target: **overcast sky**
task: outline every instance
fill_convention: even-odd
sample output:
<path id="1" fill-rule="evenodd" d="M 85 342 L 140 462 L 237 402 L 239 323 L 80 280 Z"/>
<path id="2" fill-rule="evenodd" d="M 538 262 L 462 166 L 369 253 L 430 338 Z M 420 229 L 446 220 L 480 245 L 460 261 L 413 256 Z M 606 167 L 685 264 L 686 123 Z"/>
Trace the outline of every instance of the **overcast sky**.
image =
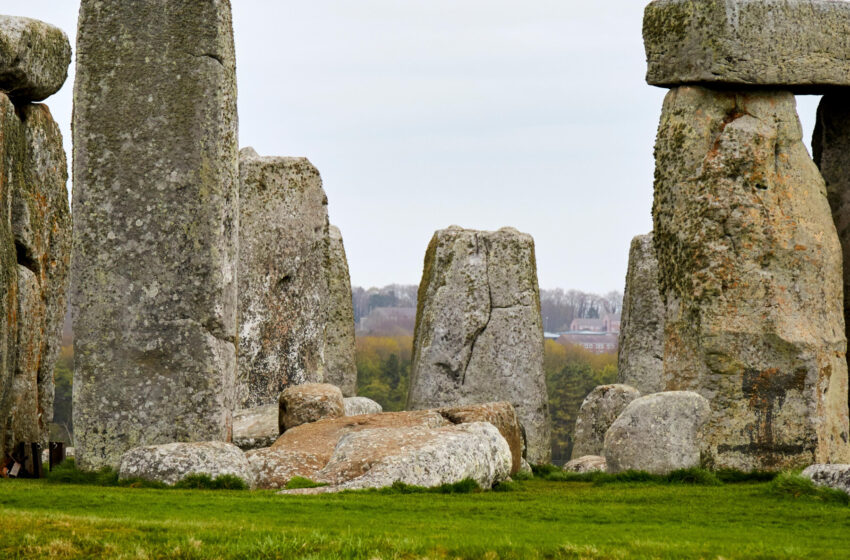
<path id="1" fill-rule="evenodd" d="M 535 236 L 541 288 L 564 287 L 600 292 L 623 289 L 630 237 L 650 230 L 653 168 L 652 148 L 664 91 L 644 84 L 645 61 L 641 38 L 642 2 L 633 0 L 586 1 L 554 0 L 233 0 L 239 96 L 240 145 L 253 147 L 263 155 L 306 156 L 319 168 L 329 200 L 330 218 L 343 232 L 353 284 L 364 286 L 419 282 L 425 249 L 433 231 L 454 224 L 481 230 L 512 226 Z M 0 13 L 35 17 L 63 28 L 74 43 L 79 2 L 71 0 L 0 0 Z M 73 65 L 64 89 L 46 101 L 63 130 L 69 155 Z M 797 98 L 808 144 L 817 98 Z"/>

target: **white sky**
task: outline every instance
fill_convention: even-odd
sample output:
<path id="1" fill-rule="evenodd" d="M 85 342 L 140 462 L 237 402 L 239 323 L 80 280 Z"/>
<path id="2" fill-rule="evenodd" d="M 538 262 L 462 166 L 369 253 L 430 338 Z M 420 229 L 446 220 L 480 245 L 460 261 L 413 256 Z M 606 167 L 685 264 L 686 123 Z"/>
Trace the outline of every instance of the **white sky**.
<path id="1" fill-rule="evenodd" d="M 331 221 L 342 229 L 353 283 L 362 286 L 420 282 L 423 255 L 433 231 L 454 224 L 482 230 L 510 225 L 535 236 L 540 285 L 600 292 L 623 288 L 630 237 L 650 230 L 653 169 L 652 149 L 664 91 L 646 85 L 641 30 L 643 2 L 628 0 L 601 2 L 559 0 L 232 0 L 237 54 L 241 146 L 253 146 L 263 155 L 307 156 L 320 170 L 328 196 Z M 44 20 L 64 29 L 74 43 L 79 2 L 71 0 L 0 0 L 0 12 Z M 73 66 L 63 90 L 46 101 L 63 130 L 70 159 L 70 131 Z M 797 98 L 807 140 L 811 134 L 817 98 Z"/>

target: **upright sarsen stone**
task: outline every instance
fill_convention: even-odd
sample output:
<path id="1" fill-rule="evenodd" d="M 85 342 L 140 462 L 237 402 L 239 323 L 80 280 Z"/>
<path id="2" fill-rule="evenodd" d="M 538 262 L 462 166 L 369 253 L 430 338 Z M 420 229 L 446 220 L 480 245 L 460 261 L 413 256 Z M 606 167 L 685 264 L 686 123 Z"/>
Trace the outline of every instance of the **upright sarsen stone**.
<path id="1" fill-rule="evenodd" d="M 254 150 L 247 148 L 240 153 L 240 216 L 239 295 L 240 334 L 238 400 L 241 407 L 246 408 L 275 403 L 283 390 L 292 385 L 323 382 L 325 369 L 324 356 L 329 297 L 327 273 L 330 251 L 327 200 L 318 170 L 305 158 L 258 156 Z"/>
<path id="2" fill-rule="evenodd" d="M 436 232 L 427 250 L 419 293 L 408 405 L 409 410 L 504 401 L 512 402 L 526 431 L 528 461 L 532 463 L 549 462 L 551 453 L 548 399 L 543 368 L 543 335 L 533 238 L 508 227 L 495 232 L 467 230 L 454 226 Z"/>
<path id="3" fill-rule="evenodd" d="M 238 168 L 235 62 L 230 3 L 226 0 L 106 2 L 98 0 L 82 0 L 79 21 L 74 120 L 74 237 L 72 303 L 75 341 L 74 418 L 77 462 L 85 470 L 118 463 L 122 453 L 133 447 L 181 441 L 229 440 L 236 376 L 237 307 L 236 275 Z"/>
<path id="4" fill-rule="evenodd" d="M 342 236 L 338 228 L 332 224 L 329 229 L 329 260 L 327 266 L 327 273 L 329 296 L 324 356 L 325 364 L 324 382 L 338 386 L 346 398 L 356 395 L 357 371 L 355 359 L 355 331 L 352 292 L 348 266 Z"/>
<path id="5" fill-rule="evenodd" d="M 848 462 L 848 429 L 846 343 L 842 309 L 841 248 L 831 217 L 824 182 L 804 146 L 791 92 L 733 92 L 686 86 L 672 89 L 665 99 L 656 147 L 656 179 L 653 212 L 661 294 L 666 306 L 664 365 L 666 390 L 692 390 L 710 400 L 711 414 L 702 448 L 703 459 L 714 466 L 746 470 L 792 468 L 819 462 Z"/>
<path id="6" fill-rule="evenodd" d="M 651 234 L 637 236 L 632 240 L 629 257 L 624 296 L 618 355 L 618 382 L 635 388 L 643 394 L 649 394 L 665 390 L 663 376 L 663 353 L 664 307 L 659 290 L 658 277 L 658 262 L 656 257 L 652 232 Z"/>

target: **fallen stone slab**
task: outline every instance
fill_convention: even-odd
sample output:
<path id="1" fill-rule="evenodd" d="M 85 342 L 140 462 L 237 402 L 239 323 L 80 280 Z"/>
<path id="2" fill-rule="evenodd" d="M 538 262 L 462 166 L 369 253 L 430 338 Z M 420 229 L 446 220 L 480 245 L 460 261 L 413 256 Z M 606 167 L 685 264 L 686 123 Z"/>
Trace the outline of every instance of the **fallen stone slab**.
<path id="1" fill-rule="evenodd" d="M 512 404 L 506 401 L 453 407 L 445 407 L 437 410 L 445 418 L 454 424 L 464 424 L 478 422 L 487 422 L 495 426 L 508 443 L 511 450 L 512 457 L 511 476 L 520 470 L 523 457 L 523 440 L 522 429 L 515 409 Z"/>
<path id="2" fill-rule="evenodd" d="M 485 489 L 509 477 L 512 462 L 510 448 L 497 429 L 491 423 L 476 422 L 431 429 L 415 428 L 384 428 L 361 431 L 345 435 L 338 444 L 330 461 L 316 476 L 315 481 L 328 483 L 331 487 L 323 492 L 351 489 L 382 488 L 397 482 L 416 486 L 431 487 L 459 482 L 465 479 L 473 479 L 481 487 Z"/>
<path id="3" fill-rule="evenodd" d="M 244 451 L 272 446 L 280 435 L 279 422 L 279 405 L 268 405 L 236 411 L 233 415 L 233 435 L 232 442 Z"/>
<path id="4" fill-rule="evenodd" d="M 850 27 L 850 4 L 840 1 L 822 0 L 655 0 L 644 9 L 643 35 L 648 65 L 647 82 L 652 85 L 668 87 L 690 84 L 773 87 L 798 93 L 823 93 L 837 86 L 850 86 L 850 45 L 845 38 Z"/>
<path id="5" fill-rule="evenodd" d="M 0 15 L 0 89 L 8 95 L 16 104 L 40 101 L 57 92 L 65 82 L 71 60 L 71 48 L 67 35 L 60 29 L 44 22 L 28 18 L 5 15 Z"/>
<path id="6" fill-rule="evenodd" d="M 367 414 L 374 414 L 383 412 L 383 409 L 381 405 L 373 400 L 366 397 L 358 396 L 353 397 L 348 397 L 344 398 L 344 406 L 345 416 L 353 416 Z"/>
<path id="7" fill-rule="evenodd" d="M 815 464 L 809 466 L 802 471 L 801 475 L 810 479 L 817 485 L 824 486 L 840 490 L 846 493 L 850 494 L 850 464 Z"/>
<path id="8" fill-rule="evenodd" d="M 325 418 L 337 418 L 345 416 L 344 402 L 341 390 L 336 386 L 330 384 L 316 383 L 308 383 L 290 387 L 282 392 L 279 399 L 279 425 L 281 433 L 302 424 L 315 422 Z"/>
<path id="9" fill-rule="evenodd" d="M 709 401 L 697 393 L 688 391 L 673 391 L 652 394 L 632 401 L 614 422 L 606 434 L 604 441 L 604 455 L 609 472 L 616 473 L 628 470 L 639 470 L 657 474 L 666 474 L 674 470 L 695 467 L 700 464 L 700 450 L 702 430 L 709 418 L 710 412 Z"/>
<path id="10" fill-rule="evenodd" d="M 223 442 L 195 442 L 191 443 L 174 443 L 133 448 L 122 455 L 119 467 L 119 479 L 139 478 L 173 485 L 191 474 L 207 474 L 213 478 L 225 474 L 237 476 L 253 488 L 255 484 L 253 470 L 244 453 L 235 445 Z"/>
<path id="11" fill-rule="evenodd" d="M 311 448 L 299 449 L 291 447 L 275 447 L 250 450 L 246 453 L 246 457 L 250 464 L 258 489 L 282 489 L 293 477 L 301 477 L 313 480 L 330 459 L 330 455 L 321 445 L 317 448 Z"/>
<path id="12" fill-rule="evenodd" d="M 594 455 L 586 455 L 571 460 L 564 465 L 563 470 L 567 472 L 581 473 L 598 472 L 607 472 L 607 463 L 605 457 Z"/>
<path id="13" fill-rule="evenodd" d="M 601 385 L 593 389 L 583 401 L 576 420 L 572 453 L 573 458 L 602 455 L 603 451 L 605 434 L 613 423 L 625 408 L 633 401 L 641 396 L 639 391 L 633 387 L 620 384 Z"/>

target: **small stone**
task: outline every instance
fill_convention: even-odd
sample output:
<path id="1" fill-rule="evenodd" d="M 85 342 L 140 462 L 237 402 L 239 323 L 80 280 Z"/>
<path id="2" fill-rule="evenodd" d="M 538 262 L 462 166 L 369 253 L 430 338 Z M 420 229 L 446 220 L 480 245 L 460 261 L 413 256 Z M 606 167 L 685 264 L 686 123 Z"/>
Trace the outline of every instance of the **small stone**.
<path id="1" fill-rule="evenodd" d="M 618 382 L 635 388 L 643 394 L 648 394 L 665 390 L 663 375 L 664 329 L 665 308 L 660 293 L 658 278 L 658 263 L 655 253 L 653 233 L 646 235 L 636 236 L 632 241 L 629 255 L 618 349 Z"/>
<path id="2" fill-rule="evenodd" d="M 213 478 L 222 475 L 233 475 L 239 477 L 251 487 L 255 487 L 253 469 L 242 451 L 233 444 L 222 442 L 196 442 L 192 443 L 174 443 L 133 448 L 122 455 L 119 468 L 119 479 L 139 478 L 173 485 L 191 474 L 207 474 Z"/>
<path id="3" fill-rule="evenodd" d="M 639 470 L 657 474 L 666 474 L 674 470 L 699 466 L 702 430 L 710 415 L 709 401 L 697 393 L 686 391 L 673 391 L 652 394 L 632 401 L 614 422 L 606 434 L 604 441 L 604 454 L 609 472 L 616 473 L 628 470 Z"/>
<path id="4" fill-rule="evenodd" d="M 520 467 L 518 472 L 527 475 L 533 475 L 533 470 L 530 464 L 523 457 L 521 460 Z"/>
<path id="5" fill-rule="evenodd" d="M 590 455 L 586 455 L 575 459 L 573 459 L 564 465 L 563 470 L 567 472 L 581 473 L 598 472 L 607 472 L 607 463 L 604 456 Z"/>
<path id="6" fill-rule="evenodd" d="M 353 302 L 349 270 L 341 233 L 336 226 L 330 225 L 329 230 L 329 257 L 327 271 L 328 289 L 329 293 L 327 322 L 325 334 L 324 365 L 324 381 L 340 387 L 344 396 L 353 397 L 356 391 L 357 377 L 357 369 L 355 361 L 355 332 Z"/>
<path id="7" fill-rule="evenodd" d="M 348 397 L 344 398 L 344 404 L 345 416 L 353 416 L 367 414 L 374 414 L 383 412 L 383 409 L 381 405 L 373 400 L 366 397 L 358 396 L 360 397 Z"/>
<path id="8" fill-rule="evenodd" d="M 574 435 L 574 443 L 571 456 L 576 459 L 585 456 L 597 456 L 603 453 L 605 434 L 613 423 L 629 403 L 641 396 L 638 390 L 630 386 L 619 384 L 599 386 L 593 389 L 584 400 L 577 416 Z"/>
<path id="9" fill-rule="evenodd" d="M 279 424 L 281 433 L 302 424 L 315 422 L 325 418 L 337 418 L 345 416 L 343 396 L 339 388 L 331 384 L 309 383 L 286 388 L 280 396 L 279 405 Z"/>
<path id="10" fill-rule="evenodd" d="M 543 335 L 533 238 L 509 227 L 493 232 L 467 230 L 453 226 L 434 234 L 426 253 L 422 280 L 420 286 L 408 403 L 410 410 L 507 401 L 514 406 L 527 435 L 527 458 L 533 463 L 549 463 L 551 451 L 548 399 L 543 368 Z"/>
<path id="11" fill-rule="evenodd" d="M 43 100 L 58 91 L 66 80 L 71 57 L 71 48 L 67 35 L 61 30 L 44 22 L 23 17 L 0 15 L 0 89 L 16 103 L 25 103 Z"/>
<path id="12" fill-rule="evenodd" d="M 643 35 L 648 63 L 647 82 L 653 85 L 668 87 L 691 84 L 766 86 L 798 93 L 824 93 L 835 86 L 850 86 L 850 46 L 845 39 L 850 24 L 850 4 L 841 1 L 823 0 L 653 0 L 644 10 Z"/>
<path id="13" fill-rule="evenodd" d="M 809 466 L 802 471 L 801 475 L 810 479 L 817 485 L 830 487 L 844 492 L 850 494 L 850 464 L 815 464 Z"/>
<path id="14" fill-rule="evenodd" d="M 463 424 L 477 422 L 487 422 L 495 426 L 508 443 L 511 450 L 512 458 L 511 476 L 520 470 L 523 454 L 523 441 L 522 430 L 515 409 L 511 403 L 503 401 L 499 402 L 453 407 L 445 407 L 437 410 L 443 417 L 454 424 Z"/>
<path id="15" fill-rule="evenodd" d="M 233 443 L 244 451 L 272 446 L 280 435 L 279 424 L 279 405 L 268 405 L 249 409 L 245 409 L 234 412 L 233 417 Z"/>

